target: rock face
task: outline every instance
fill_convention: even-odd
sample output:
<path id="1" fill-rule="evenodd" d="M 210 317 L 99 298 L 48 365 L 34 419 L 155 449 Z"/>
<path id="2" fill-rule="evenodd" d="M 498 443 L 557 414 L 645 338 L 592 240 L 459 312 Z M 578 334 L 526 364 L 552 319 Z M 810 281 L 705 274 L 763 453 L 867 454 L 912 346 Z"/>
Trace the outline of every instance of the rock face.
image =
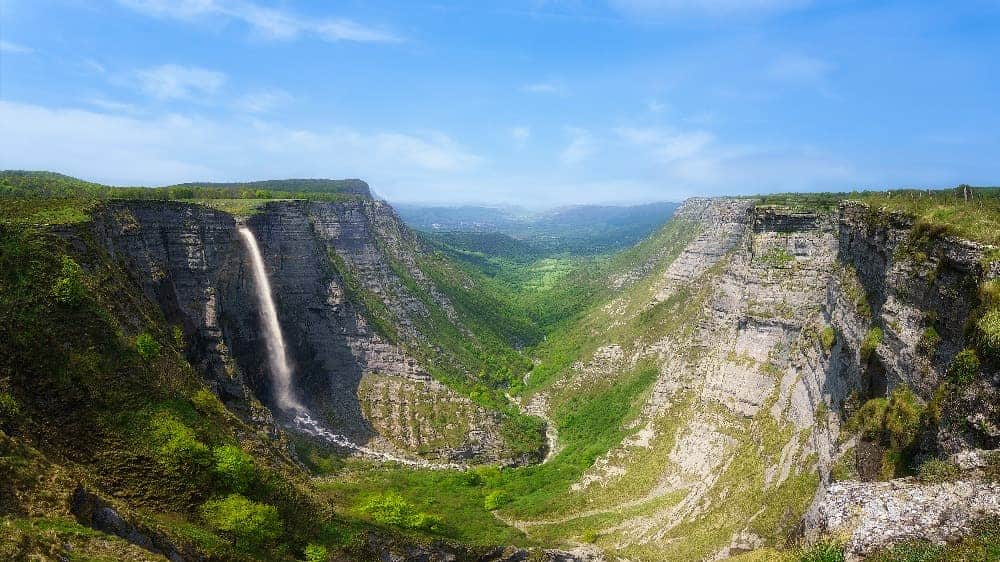
<path id="1" fill-rule="evenodd" d="M 330 429 L 367 448 L 437 460 L 503 461 L 508 458 L 500 430 L 499 416 L 463 398 L 431 378 L 409 350 L 431 341 L 416 328 L 416 319 L 440 312 L 462 332 L 467 332 L 450 302 L 418 267 L 416 254 L 424 250 L 387 204 L 365 197 L 336 202 L 281 201 L 268 203 L 246 219 L 238 219 L 255 233 L 266 267 L 293 366 L 294 386 L 301 399 Z M 272 403 L 267 358 L 249 263 L 237 234 L 237 218 L 199 205 L 169 202 L 122 201 L 108 203 L 94 220 L 95 235 L 111 256 L 125 263 L 150 299 L 159 304 L 167 322 L 181 328 L 188 344 L 188 355 L 230 407 L 254 416 L 253 400 Z M 362 380 L 391 380 L 408 391 L 393 393 L 390 405 L 384 392 L 375 392 Z M 436 418 L 412 415 L 438 403 L 455 406 L 438 409 Z M 381 330 L 370 322 L 382 314 Z M 422 301 L 415 291 L 430 295 Z"/>
<path id="2" fill-rule="evenodd" d="M 900 479 L 884 482 L 865 482 L 849 481 L 832 484 L 826 491 L 824 498 L 806 518 L 807 531 L 816 537 L 823 536 L 846 537 L 845 554 L 849 560 L 859 559 L 879 549 L 907 540 L 922 540 L 938 544 L 954 542 L 969 534 L 974 524 L 987 517 L 1000 515 L 1000 483 L 973 480 L 936 484 L 923 484 L 913 479 Z"/>
<path id="3" fill-rule="evenodd" d="M 612 378 L 642 362 L 653 361 L 660 372 L 638 417 L 628 423 L 629 436 L 595 463 L 571 489 L 594 508 L 558 519 L 518 522 L 522 528 L 556 533 L 560 526 L 594 520 L 600 545 L 623 557 L 639 559 L 717 559 L 767 545 L 782 545 L 793 538 L 802 514 L 821 503 L 835 463 L 853 453 L 854 439 L 841 439 L 841 425 L 859 404 L 907 385 L 923 403 L 931 402 L 955 355 L 972 344 L 966 339 L 966 323 L 977 303 L 977 288 L 998 269 L 982 264 L 986 249 L 970 242 L 923 234 L 908 221 L 849 201 L 832 208 L 794 208 L 756 205 L 749 199 L 695 199 L 685 202 L 673 217 L 695 231 L 676 258 L 658 254 L 634 270 L 610 279 L 611 286 L 622 291 L 597 313 L 594 350 L 538 395 L 555 402 L 596 380 Z M 938 402 L 942 414 L 935 434 L 921 437 L 918 447 L 923 456 L 943 456 L 973 447 L 997 448 L 999 374 L 985 363 L 974 383 Z M 983 510 L 996 510 L 991 498 L 977 504 L 972 493 L 993 490 L 986 485 L 958 484 L 938 490 L 956 520 L 966 520 Z M 895 484 L 858 483 L 837 493 L 876 505 Z M 917 514 L 929 491 L 918 487 L 897 495 L 898 509 Z M 861 351 L 872 327 L 885 335 L 869 354 Z M 910 524 L 934 527 L 935 521 L 915 518 Z M 664 320 L 655 325 L 646 320 L 662 310 Z M 928 346 L 929 327 L 938 335 Z"/>

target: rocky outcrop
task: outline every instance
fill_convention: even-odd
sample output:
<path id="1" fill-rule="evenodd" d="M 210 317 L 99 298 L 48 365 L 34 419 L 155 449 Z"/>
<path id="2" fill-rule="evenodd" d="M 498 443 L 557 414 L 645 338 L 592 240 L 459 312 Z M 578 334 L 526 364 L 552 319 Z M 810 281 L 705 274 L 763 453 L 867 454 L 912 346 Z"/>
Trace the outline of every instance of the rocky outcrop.
<path id="1" fill-rule="evenodd" d="M 975 524 L 986 518 L 1000 516 L 1000 483 L 975 480 L 970 480 L 933 484 L 926 484 L 912 478 L 879 482 L 844 481 L 833 484 L 827 489 L 823 498 L 805 518 L 807 540 L 827 536 L 844 538 L 844 549 L 847 560 L 858 560 L 874 552 L 900 542 L 919 540 L 941 545 L 955 542 L 971 533 Z"/>

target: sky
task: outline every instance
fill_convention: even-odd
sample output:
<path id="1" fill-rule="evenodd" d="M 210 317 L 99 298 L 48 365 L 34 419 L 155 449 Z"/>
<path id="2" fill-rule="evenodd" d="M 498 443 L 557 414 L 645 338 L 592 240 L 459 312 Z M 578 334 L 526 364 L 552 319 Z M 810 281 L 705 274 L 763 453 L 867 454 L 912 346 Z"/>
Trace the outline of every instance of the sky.
<path id="1" fill-rule="evenodd" d="M 511 203 L 534 207 L 578 203 L 631 203 L 710 195 L 1000 184 L 1000 0 L 879 2 L 835 0 L 516 0 L 475 2 L 244 0 L 0 0 L 0 169 L 45 169 L 113 185 L 161 185 L 190 181 L 237 181 L 291 177 L 362 178 L 389 201 L 441 203 Z"/>

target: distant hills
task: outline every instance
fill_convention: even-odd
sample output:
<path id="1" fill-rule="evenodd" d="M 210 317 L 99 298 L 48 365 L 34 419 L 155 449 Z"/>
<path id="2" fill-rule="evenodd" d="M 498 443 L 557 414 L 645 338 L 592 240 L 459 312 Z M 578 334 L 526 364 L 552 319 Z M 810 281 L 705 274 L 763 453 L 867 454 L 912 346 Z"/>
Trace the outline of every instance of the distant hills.
<path id="1" fill-rule="evenodd" d="M 671 217 L 679 204 L 672 201 L 630 206 L 587 205 L 563 207 L 541 212 L 534 212 L 517 207 L 465 206 L 435 206 L 411 204 L 394 204 L 397 211 L 408 225 L 452 246 L 471 251 L 483 251 L 489 254 L 496 253 L 489 248 L 503 247 L 507 252 L 516 248 L 517 253 L 592 255 L 614 251 L 627 247 L 647 236 Z M 523 243 L 519 244 L 498 238 L 496 233 Z"/>

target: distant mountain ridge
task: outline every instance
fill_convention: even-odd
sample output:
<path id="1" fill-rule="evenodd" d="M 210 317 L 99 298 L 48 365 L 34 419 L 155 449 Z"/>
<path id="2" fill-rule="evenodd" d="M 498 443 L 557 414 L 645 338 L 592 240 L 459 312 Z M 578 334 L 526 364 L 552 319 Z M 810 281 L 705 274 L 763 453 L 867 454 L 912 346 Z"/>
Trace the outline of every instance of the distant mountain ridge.
<path id="1" fill-rule="evenodd" d="M 499 233 L 529 244 L 543 253 L 568 253 L 578 255 L 592 255 L 622 249 L 649 235 L 671 217 L 678 204 L 673 202 L 660 202 L 629 206 L 593 205 L 576 205 L 535 212 L 518 207 L 484 206 L 469 205 L 456 207 L 401 204 L 394 205 L 403 220 L 412 228 L 431 233 L 455 232 L 472 233 Z M 459 246 L 464 250 L 479 250 L 473 246 Z"/>

